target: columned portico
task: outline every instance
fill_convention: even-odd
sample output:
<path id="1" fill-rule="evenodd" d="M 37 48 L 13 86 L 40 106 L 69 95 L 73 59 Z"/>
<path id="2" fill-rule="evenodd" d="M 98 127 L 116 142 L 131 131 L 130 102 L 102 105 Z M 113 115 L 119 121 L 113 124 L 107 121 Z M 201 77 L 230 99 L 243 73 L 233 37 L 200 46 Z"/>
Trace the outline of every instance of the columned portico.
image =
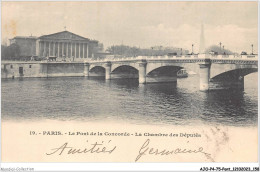
<path id="1" fill-rule="evenodd" d="M 83 61 L 84 59 L 89 57 L 89 45 L 92 44 L 97 47 L 97 41 L 93 41 L 91 40 L 67 31 L 63 31 L 58 33 L 47 35 L 42 36 L 38 38 L 39 40 L 39 44 L 37 48 L 39 48 L 38 55 L 38 56 L 43 58 L 47 58 L 50 56 L 55 56 L 59 58 L 61 58 L 66 61 L 66 58 L 75 58 L 79 61 Z"/>

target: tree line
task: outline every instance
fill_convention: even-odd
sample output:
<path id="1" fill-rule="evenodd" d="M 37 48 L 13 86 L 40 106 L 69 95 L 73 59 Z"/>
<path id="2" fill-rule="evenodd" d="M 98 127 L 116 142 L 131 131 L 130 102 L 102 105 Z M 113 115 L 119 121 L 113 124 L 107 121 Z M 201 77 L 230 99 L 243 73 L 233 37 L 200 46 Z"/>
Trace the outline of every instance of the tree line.
<path id="1" fill-rule="evenodd" d="M 134 46 L 120 45 L 114 45 L 107 48 L 106 51 L 113 55 L 119 55 L 124 57 L 143 56 L 162 56 L 167 55 L 170 53 L 176 53 L 176 55 L 184 54 L 188 54 L 189 52 L 190 51 L 179 48 L 170 47 L 156 46 L 148 48 L 142 48 Z"/>
<path id="2" fill-rule="evenodd" d="M 20 49 L 19 44 L 18 46 L 15 42 L 14 44 L 9 45 L 11 46 L 1 45 L 1 59 L 4 60 L 21 60 L 20 55 Z"/>

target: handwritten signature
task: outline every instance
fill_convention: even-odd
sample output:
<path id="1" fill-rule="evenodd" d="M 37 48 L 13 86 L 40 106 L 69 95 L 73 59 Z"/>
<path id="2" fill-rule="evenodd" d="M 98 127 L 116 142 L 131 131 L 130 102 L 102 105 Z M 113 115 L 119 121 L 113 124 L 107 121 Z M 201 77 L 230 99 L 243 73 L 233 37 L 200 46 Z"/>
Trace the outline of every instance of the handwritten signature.
<path id="1" fill-rule="evenodd" d="M 150 155 L 163 155 L 167 156 L 175 154 L 185 154 L 190 153 L 190 154 L 194 153 L 195 154 L 200 154 L 198 153 L 205 155 L 207 159 L 208 159 L 214 162 L 213 157 L 212 159 L 211 154 L 208 153 L 203 150 L 203 147 L 199 147 L 198 149 L 183 149 L 179 148 L 168 150 L 166 149 L 160 150 L 156 148 L 149 147 L 150 141 L 150 139 L 147 139 L 144 143 L 139 150 L 139 153 L 136 158 L 135 161 L 136 162 L 142 157 L 145 155 L 149 154 Z"/>
<path id="2" fill-rule="evenodd" d="M 143 157 L 146 155 L 151 155 L 160 156 L 158 155 L 164 156 L 168 156 L 176 154 L 201 154 L 211 161 L 214 162 L 214 161 L 210 154 L 204 151 L 203 147 L 200 147 L 196 149 L 183 149 L 179 148 L 171 149 L 166 149 L 160 150 L 157 148 L 150 147 L 150 139 L 147 139 L 143 144 L 139 150 L 138 154 L 135 160 L 135 162 L 139 161 L 141 157 Z M 93 153 L 106 153 L 111 154 L 116 150 L 117 146 L 112 146 L 106 145 L 112 141 L 110 140 L 106 143 L 105 144 L 103 140 L 101 143 L 96 142 L 92 144 L 90 144 L 90 147 L 81 149 L 68 146 L 68 142 L 64 143 L 60 147 L 51 149 L 51 153 L 46 153 L 46 155 L 52 155 L 56 154 L 60 155 L 65 154 L 72 154 Z"/>
<path id="3" fill-rule="evenodd" d="M 77 148 L 70 147 L 68 146 L 68 142 L 65 143 L 61 146 L 57 148 L 51 149 L 53 151 L 49 153 L 46 153 L 46 155 L 51 155 L 55 154 L 62 155 L 66 150 L 67 154 L 73 154 L 90 153 L 108 153 L 110 154 L 114 152 L 116 148 L 116 146 L 113 147 L 109 149 L 105 146 L 103 141 L 100 143 L 96 142 L 92 144 L 90 144 L 90 148 L 79 149 Z M 112 141 L 110 140 L 107 142 L 109 143 Z"/>

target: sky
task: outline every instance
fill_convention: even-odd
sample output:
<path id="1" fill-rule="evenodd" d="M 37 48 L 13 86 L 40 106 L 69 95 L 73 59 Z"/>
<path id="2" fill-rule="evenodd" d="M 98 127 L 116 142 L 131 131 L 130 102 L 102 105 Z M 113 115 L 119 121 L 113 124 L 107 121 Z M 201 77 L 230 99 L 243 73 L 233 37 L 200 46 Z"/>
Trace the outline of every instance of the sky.
<path id="1" fill-rule="evenodd" d="M 15 36 L 38 36 L 50 34 L 62 31 L 67 30 L 74 33 L 103 43 L 105 47 L 121 44 L 146 48 L 157 45 L 178 47 L 191 50 L 191 45 L 194 44 L 194 51 L 198 53 L 200 40 L 201 24 L 204 23 L 204 34 L 206 46 L 217 45 L 221 42 L 226 48 L 236 52 L 246 51 L 251 53 L 251 44 L 254 44 L 254 52 L 257 53 L 258 41 L 258 19 L 257 2 L 2 2 L 2 38 L 2 42 Z"/>

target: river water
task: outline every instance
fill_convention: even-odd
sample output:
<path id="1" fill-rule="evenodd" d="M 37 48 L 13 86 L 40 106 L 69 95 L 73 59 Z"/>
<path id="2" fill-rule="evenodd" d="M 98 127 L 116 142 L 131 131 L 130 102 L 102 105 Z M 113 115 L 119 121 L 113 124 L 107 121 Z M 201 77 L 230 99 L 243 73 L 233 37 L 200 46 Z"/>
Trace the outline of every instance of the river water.
<path id="1" fill-rule="evenodd" d="M 66 77 L 52 78 L 42 78 L 2 79 L 2 93 L 1 91 L 2 104 L 1 108 L 2 120 L 31 121 L 37 121 L 47 119 L 66 121 L 68 120 L 81 121 L 124 121 L 135 124 L 166 125 L 189 125 L 212 124 L 232 126 L 257 126 L 258 96 L 257 90 L 258 84 L 257 72 L 245 77 L 245 87 L 244 91 L 238 90 L 218 90 L 206 92 L 199 91 L 199 75 L 192 75 L 187 78 L 179 79 L 177 83 L 153 84 L 139 85 L 137 80 L 133 79 L 129 79 L 105 81 L 104 78 Z"/>

